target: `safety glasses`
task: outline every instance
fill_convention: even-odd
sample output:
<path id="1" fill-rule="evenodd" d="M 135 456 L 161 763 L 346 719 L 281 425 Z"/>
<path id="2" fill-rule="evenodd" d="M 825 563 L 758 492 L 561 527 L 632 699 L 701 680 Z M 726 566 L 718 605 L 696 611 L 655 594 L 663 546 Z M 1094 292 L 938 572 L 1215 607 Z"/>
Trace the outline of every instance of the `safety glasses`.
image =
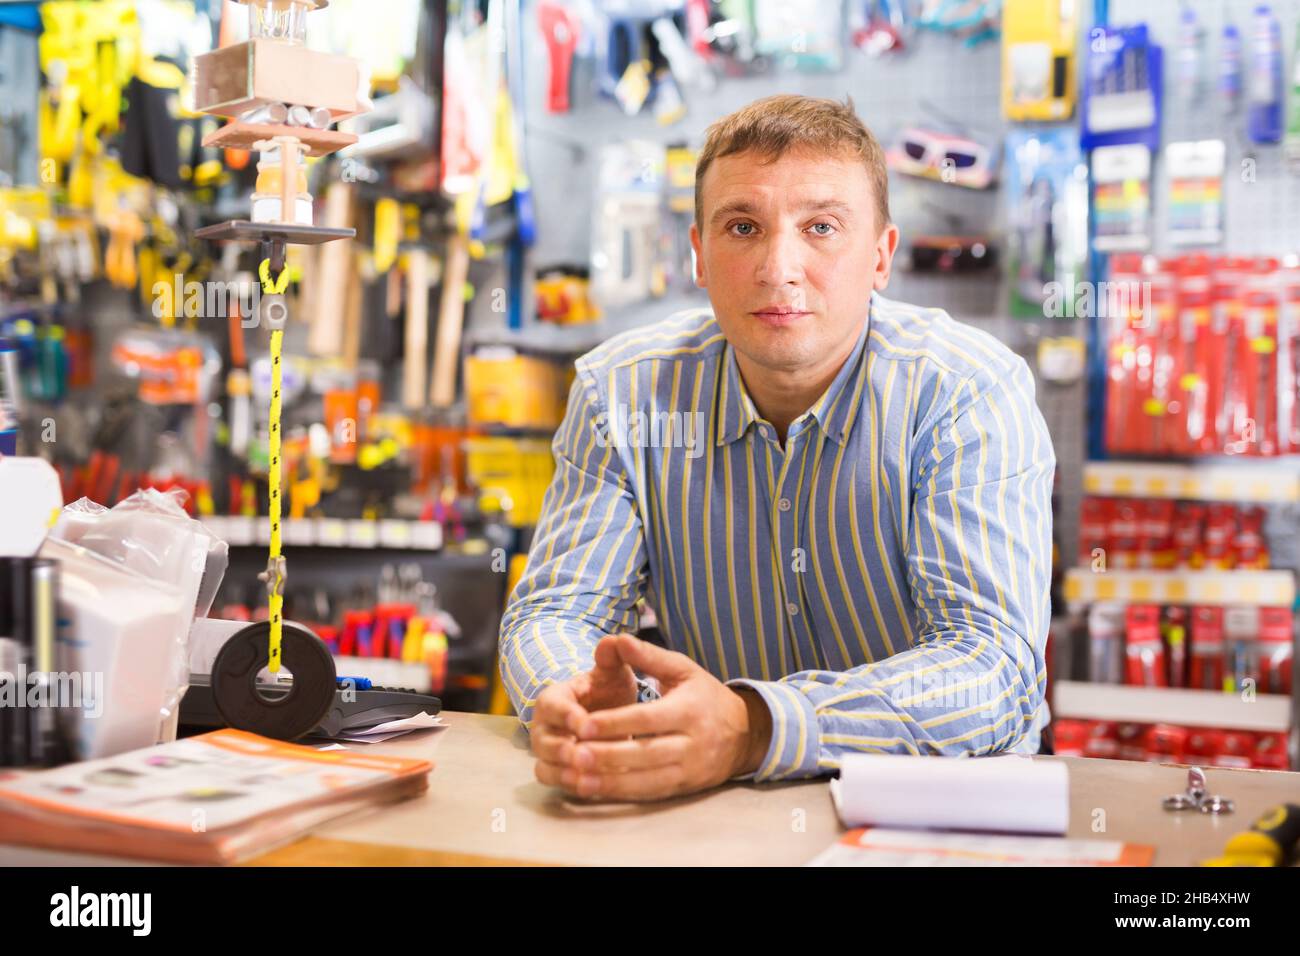
<path id="1" fill-rule="evenodd" d="M 984 189 L 992 183 L 994 173 L 993 150 L 969 138 L 933 132 L 921 128 L 913 127 L 904 130 L 887 156 L 890 167 L 903 174 L 935 179 L 969 188 Z"/>

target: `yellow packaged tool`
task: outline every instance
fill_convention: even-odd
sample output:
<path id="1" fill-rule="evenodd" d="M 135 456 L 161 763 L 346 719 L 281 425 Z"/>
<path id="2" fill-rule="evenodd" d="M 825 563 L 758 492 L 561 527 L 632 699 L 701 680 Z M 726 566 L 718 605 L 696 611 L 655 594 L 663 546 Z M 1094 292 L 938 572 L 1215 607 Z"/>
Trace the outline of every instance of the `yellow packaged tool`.
<path id="1" fill-rule="evenodd" d="M 1076 93 L 1075 49 L 1077 42 L 1077 0 L 1063 0 L 1048 2 L 1041 0 L 1004 0 L 1002 21 L 1002 111 L 1005 118 L 1013 121 L 1062 120 L 1073 115 Z"/>
<path id="2" fill-rule="evenodd" d="M 483 347 L 465 361 L 465 388 L 470 420 L 475 425 L 498 425 L 512 428 L 545 430 L 557 428 L 563 416 L 564 382 L 560 367 L 552 361 L 519 353 L 511 347 Z"/>
<path id="3" fill-rule="evenodd" d="M 486 511 L 498 510 L 504 515 L 508 524 L 516 528 L 536 524 L 540 517 L 543 497 L 554 473 L 554 461 L 549 440 L 538 438 L 524 438 L 493 436 L 466 439 L 466 471 L 470 483 L 479 489 L 480 506 Z"/>

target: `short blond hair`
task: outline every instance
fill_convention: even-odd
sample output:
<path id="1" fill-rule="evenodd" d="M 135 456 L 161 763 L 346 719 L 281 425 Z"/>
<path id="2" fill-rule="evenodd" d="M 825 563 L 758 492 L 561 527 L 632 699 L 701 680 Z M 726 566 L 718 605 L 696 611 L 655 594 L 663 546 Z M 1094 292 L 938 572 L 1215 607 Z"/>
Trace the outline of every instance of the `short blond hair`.
<path id="1" fill-rule="evenodd" d="M 888 174 L 883 150 L 875 137 L 856 115 L 851 98 L 842 103 L 829 99 L 790 94 L 779 94 L 757 100 L 710 125 L 706 131 L 704 145 L 698 157 L 695 175 L 695 213 L 697 226 L 703 230 L 701 187 L 705 173 L 715 158 L 752 150 L 772 162 L 789 152 L 805 151 L 835 156 L 856 155 L 866 166 L 875 201 L 877 228 L 882 229 L 890 223 L 888 196 Z"/>

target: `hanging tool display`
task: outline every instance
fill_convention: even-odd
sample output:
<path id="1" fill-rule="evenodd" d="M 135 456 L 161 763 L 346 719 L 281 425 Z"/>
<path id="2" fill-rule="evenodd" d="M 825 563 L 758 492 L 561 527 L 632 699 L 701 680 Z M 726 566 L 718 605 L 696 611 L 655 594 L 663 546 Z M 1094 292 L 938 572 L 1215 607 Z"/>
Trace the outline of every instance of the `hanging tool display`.
<path id="1" fill-rule="evenodd" d="M 369 100 L 361 95 L 361 65 L 351 58 L 317 52 L 304 46 L 307 13 L 327 6 L 328 0 L 239 0 L 248 6 L 250 40 L 195 57 L 196 110 L 232 118 L 229 124 L 205 138 L 204 145 L 256 149 L 260 154 L 251 219 L 230 221 L 196 230 L 196 236 L 218 241 L 259 241 L 262 245 L 260 319 L 270 332 L 271 372 L 268 497 L 270 544 L 267 568 L 260 576 L 268 590 L 268 621 L 240 630 L 220 649 L 212 669 L 213 702 L 229 726 L 290 740 L 315 728 L 334 700 L 335 676 L 333 660 L 323 642 L 307 629 L 283 622 L 282 611 L 287 567 L 281 548 L 282 477 L 281 434 L 282 340 L 289 309 L 284 295 L 290 278 L 285 263 L 287 243 L 312 244 L 353 237 L 355 229 L 314 226 L 302 162 L 303 155 L 327 155 L 355 141 L 356 137 L 327 128 L 335 121 L 369 110 Z M 268 700 L 257 688 L 257 676 L 265 667 L 276 680 L 283 662 L 295 677 L 283 698 Z"/>

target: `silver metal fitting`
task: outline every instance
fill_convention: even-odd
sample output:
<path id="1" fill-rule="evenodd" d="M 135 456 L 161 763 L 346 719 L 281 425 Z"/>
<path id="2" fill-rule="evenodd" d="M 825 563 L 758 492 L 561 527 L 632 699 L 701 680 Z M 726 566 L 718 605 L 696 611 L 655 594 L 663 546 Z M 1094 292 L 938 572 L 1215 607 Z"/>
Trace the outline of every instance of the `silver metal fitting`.
<path id="1" fill-rule="evenodd" d="M 288 313 L 287 303 L 284 295 L 277 293 L 262 293 L 259 304 L 259 317 L 262 324 L 272 331 L 282 331 L 287 321 Z"/>
<path id="2" fill-rule="evenodd" d="M 268 559 L 267 569 L 258 574 L 258 579 L 265 583 L 268 595 L 277 596 L 283 596 L 287 574 L 287 565 L 284 557 L 280 556 L 273 559 Z"/>
<path id="3" fill-rule="evenodd" d="M 239 119 L 244 122 L 256 124 L 266 124 L 273 125 L 284 124 L 288 118 L 289 110 L 285 104 L 280 102 L 269 102 L 247 111 L 240 115 Z"/>

